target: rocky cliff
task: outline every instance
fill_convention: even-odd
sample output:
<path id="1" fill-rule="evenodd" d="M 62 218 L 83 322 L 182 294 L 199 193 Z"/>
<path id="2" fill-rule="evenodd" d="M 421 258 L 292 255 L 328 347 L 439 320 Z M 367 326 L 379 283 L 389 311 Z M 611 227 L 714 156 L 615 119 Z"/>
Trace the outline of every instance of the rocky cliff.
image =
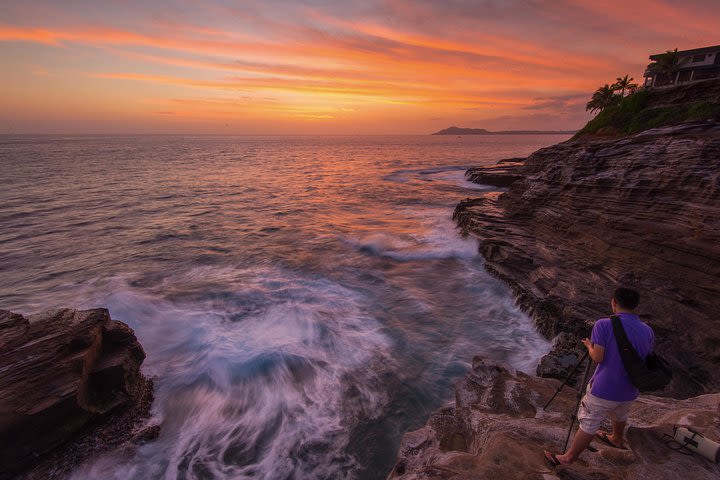
<path id="1" fill-rule="evenodd" d="M 636 287 L 642 294 L 640 314 L 655 330 L 658 351 L 669 359 L 677 373 L 667 394 L 684 397 L 720 389 L 720 189 L 720 124 L 714 120 L 648 130 L 636 135 L 619 138 L 570 141 L 534 152 L 524 163 L 510 164 L 511 184 L 508 191 L 460 202 L 454 216 L 464 232 L 477 236 L 488 269 L 513 287 L 521 305 L 533 316 L 541 333 L 556 339 L 556 349 L 540 364 L 539 373 L 561 378 L 576 361 L 580 337 L 587 335 L 594 320 L 609 313 L 609 297 L 614 287 L 620 284 Z M 467 173 L 477 181 L 491 183 L 497 170 L 474 169 Z"/>
<path id="2" fill-rule="evenodd" d="M 137 434 L 147 436 L 149 431 L 137 432 L 152 402 L 152 383 L 139 373 L 145 355 L 132 330 L 122 322 L 112 320 L 105 309 L 82 310 L 61 309 L 27 317 L 0 309 L 0 479 L 22 474 L 24 478 L 60 478 L 72 467 L 86 458 L 119 444 Z"/>
<path id="3" fill-rule="evenodd" d="M 387 479 L 420 480 L 440 479 L 547 480 L 551 479 L 616 480 L 639 479 L 668 480 L 682 478 L 691 472 L 694 479 L 717 479 L 720 475 L 720 466 L 697 455 L 686 455 L 674 450 L 679 444 L 668 443 L 674 425 L 687 425 L 709 438 L 717 440 L 720 431 L 712 424 L 720 394 L 708 394 L 681 401 L 658 397 L 644 396 L 634 403 L 631 414 L 632 424 L 627 433 L 628 450 L 618 450 L 596 440 L 574 465 L 552 468 L 544 461 L 543 450 L 557 451 L 562 449 L 577 400 L 577 392 L 569 387 L 564 388 L 546 410 L 542 408 L 559 386 L 560 381 L 510 373 L 506 368 L 475 357 L 471 371 L 456 384 L 454 405 L 434 412 L 423 428 L 406 434 L 402 438 L 397 461 Z"/>
<path id="4" fill-rule="evenodd" d="M 696 456 L 684 456 L 670 450 L 666 442 L 674 424 L 689 425 L 717 441 L 720 433 L 717 417 L 720 385 L 720 154 L 720 82 L 708 82 L 661 91 L 645 92 L 601 117 L 594 125 L 569 141 L 537 151 L 525 159 L 507 159 L 492 167 L 468 169 L 468 180 L 505 188 L 460 202 L 453 216 L 464 233 L 476 237 L 487 269 L 512 287 L 520 306 L 532 316 L 540 332 L 554 340 L 552 350 L 537 367 L 538 377 L 516 374 L 476 357 L 471 371 L 455 385 L 455 405 L 433 413 L 424 428 L 404 435 L 391 479 L 637 479 L 675 479 L 692 472 L 693 478 L 720 478 L 719 466 Z M 542 407 L 578 361 L 582 351 L 580 339 L 588 335 L 595 320 L 610 313 L 609 296 L 618 284 L 635 287 L 641 294 L 640 316 L 655 329 L 657 349 L 674 367 L 674 382 L 658 396 L 643 395 L 634 403 L 628 433 L 629 451 L 597 445 L 582 454 L 577 464 L 551 469 L 542 456 L 543 449 L 561 451 L 578 394 L 567 386 L 546 412 Z M 643 130 L 628 136 L 622 132 Z"/>

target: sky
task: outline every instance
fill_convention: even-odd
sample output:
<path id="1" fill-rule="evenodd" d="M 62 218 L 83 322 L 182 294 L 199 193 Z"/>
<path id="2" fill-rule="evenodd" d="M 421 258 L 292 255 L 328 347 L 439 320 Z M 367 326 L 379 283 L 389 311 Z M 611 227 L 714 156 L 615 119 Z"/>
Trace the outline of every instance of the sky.
<path id="1" fill-rule="evenodd" d="M 0 0 L 0 133 L 355 134 L 425 134 L 453 125 L 489 129 L 579 129 L 591 116 L 583 109 L 593 90 L 627 73 L 640 83 L 650 54 L 720 44 L 720 0 L 473 0 L 305 0 L 223 1 L 219 0 L 33 1 Z"/>

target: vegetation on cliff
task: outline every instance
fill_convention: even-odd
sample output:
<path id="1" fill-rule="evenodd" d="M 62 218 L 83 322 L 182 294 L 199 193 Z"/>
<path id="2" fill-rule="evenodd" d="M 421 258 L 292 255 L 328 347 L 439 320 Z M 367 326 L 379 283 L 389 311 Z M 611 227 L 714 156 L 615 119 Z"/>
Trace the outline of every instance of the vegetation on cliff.
<path id="1" fill-rule="evenodd" d="M 718 82 L 703 82 L 667 89 L 644 89 L 636 91 L 623 98 L 608 103 L 599 109 L 600 113 L 586 124 L 573 138 L 577 138 L 589 134 L 601 134 L 611 135 L 636 133 L 653 128 L 716 118 L 720 118 L 720 90 Z M 683 91 L 691 95 L 678 95 L 678 90 Z"/>
<path id="2" fill-rule="evenodd" d="M 600 112 L 611 106 L 617 105 L 622 103 L 627 95 L 633 94 L 637 89 L 639 85 L 632 83 L 634 78 L 626 74 L 624 77 L 617 77 L 616 82 L 611 85 L 606 84 L 595 91 L 592 96 L 590 101 L 586 105 L 586 110 L 593 112 L 599 111 Z"/>

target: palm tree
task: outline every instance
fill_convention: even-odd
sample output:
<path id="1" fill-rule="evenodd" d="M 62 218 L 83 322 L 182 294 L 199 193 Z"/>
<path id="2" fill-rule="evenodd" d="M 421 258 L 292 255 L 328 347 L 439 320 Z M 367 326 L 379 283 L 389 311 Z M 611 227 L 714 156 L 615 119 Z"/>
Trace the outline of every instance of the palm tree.
<path id="1" fill-rule="evenodd" d="M 626 74 L 624 77 L 616 77 L 616 83 L 613 84 L 612 87 L 615 91 L 620 91 L 620 97 L 621 99 L 625 97 L 625 92 L 633 93 L 638 87 L 638 85 L 631 82 L 635 79 Z"/>
<path id="2" fill-rule="evenodd" d="M 648 65 L 648 69 L 659 77 L 662 76 L 666 76 L 671 84 L 672 82 L 672 76 L 677 70 L 679 58 L 677 47 L 673 50 L 668 50 L 663 54 L 659 55 L 655 62 Z"/>
<path id="3" fill-rule="evenodd" d="M 589 102 L 587 102 L 586 107 L 586 111 L 588 110 L 592 113 L 596 112 L 594 111 L 602 110 L 602 108 L 598 97 L 594 94 Z"/>
<path id="4" fill-rule="evenodd" d="M 607 107 L 613 103 L 618 99 L 618 95 L 615 94 L 615 89 L 606 83 L 604 86 L 597 89 L 593 94 L 590 101 L 586 105 L 586 110 L 590 110 L 592 112 L 598 111 L 602 112 Z"/>

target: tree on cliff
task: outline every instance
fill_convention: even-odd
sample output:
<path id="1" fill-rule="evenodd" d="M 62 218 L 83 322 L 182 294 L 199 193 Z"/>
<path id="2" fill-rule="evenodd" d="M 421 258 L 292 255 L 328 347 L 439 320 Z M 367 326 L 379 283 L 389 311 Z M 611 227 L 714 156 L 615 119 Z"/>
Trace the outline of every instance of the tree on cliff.
<path id="1" fill-rule="evenodd" d="M 672 83 L 672 76 L 677 71 L 679 59 L 678 51 L 676 47 L 673 51 L 669 50 L 659 56 L 654 62 L 648 65 L 647 69 L 651 72 L 656 74 L 660 77 L 664 77 L 669 83 Z"/>
<path id="2" fill-rule="evenodd" d="M 623 77 L 617 77 L 615 83 L 611 87 L 616 91 L 620 91 L 620 97 L 621 99 L 625 97 L 625 93 L 631 94 L 635 92 L 639 85 L 631 82 L 635 79 L 627 74 Z"/>
<path id="3" fill-rule="evenodd" d="M 602 111 L 607 107 L 617 101 L 619 97 L 615 92 L 614 86 L 606 84 L 604 86 L 599 88 L 594 92 L 590 101 L 586 105 L 586 109 L 593 113 L 596 111 Z"/>

